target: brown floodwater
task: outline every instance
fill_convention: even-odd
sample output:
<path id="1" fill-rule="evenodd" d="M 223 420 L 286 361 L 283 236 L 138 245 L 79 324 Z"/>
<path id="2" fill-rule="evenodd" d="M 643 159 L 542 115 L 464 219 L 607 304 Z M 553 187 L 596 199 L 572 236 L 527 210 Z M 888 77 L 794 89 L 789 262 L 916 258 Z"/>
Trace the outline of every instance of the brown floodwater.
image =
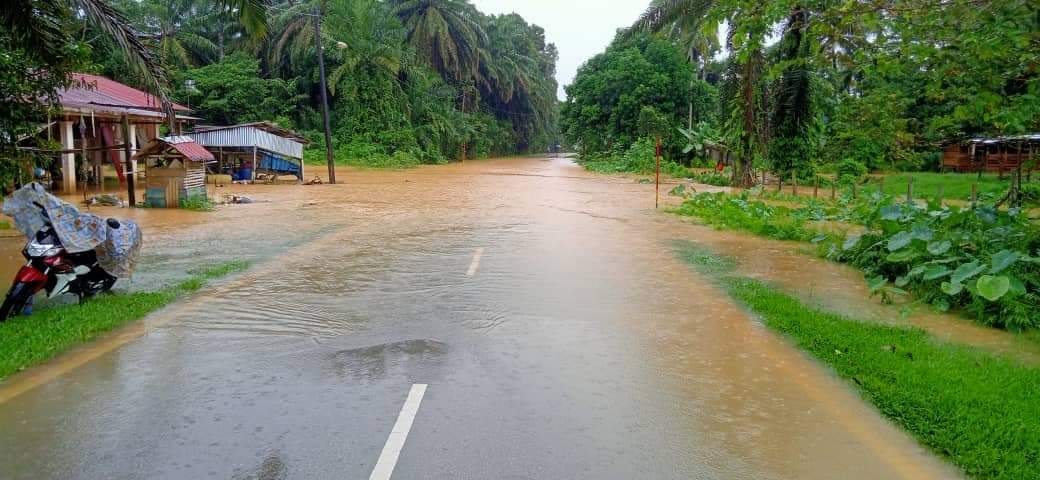
<path id="1" fill-rule="evenodd" d="M 249 271 L 223 280 L 137 324 L 0 383 L 0 478 L 365 478 L 371 471 L 412 383 L 430 384 L 394 474 L 398 478 L 958 478 L 962 475 L 883 418 L 841 380 L 767 329 L 674 255 L 675 240 L 695 241 L 738 260 L 741 273 L 770 280 L 828 308 L 871 315 L 871 320 L 915 323 L 950 339 L 1029 356 L 1008 334 L 976 328 L 953 317 L 934 316 L 934 326 L 869 298 L 856 272 L 797 253 L 797 246 L 716 231 L 654 209 L 654 188 L 628 177 L 587 174 L 567 159 L 510 158 L 392 172 L 343 170 L 340 185 L 211 187 L 211 194 L 244 193 L 259 203 L 221 207 L 210 213 L 144 209 L 95 208 L 101 215 L 134 218 L 143 227 L 147 241 L 137 276 L 123 288 L 150 289 L 184 277 L 196 267 L 238 257 L 255 262 Z M 0 244 L 0 253 L 16 255 L 21 243 Z"/>

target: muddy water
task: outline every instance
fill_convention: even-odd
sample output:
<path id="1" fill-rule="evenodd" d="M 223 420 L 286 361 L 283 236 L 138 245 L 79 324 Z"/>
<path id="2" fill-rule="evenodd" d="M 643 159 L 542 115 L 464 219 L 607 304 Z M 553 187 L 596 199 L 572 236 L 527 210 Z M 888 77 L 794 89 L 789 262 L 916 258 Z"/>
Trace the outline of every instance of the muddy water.
<path id="1" fill-rule="evenodd" d="M 837 379 L 763 328 L 714 287 L 677 260 L 671 248 L 675 239 L 692 239 L 723 248 L 735 238 L 653 211 L 653 187 L 626 178 L 589 175 L 563 159 L 507 159 L 397 172 L 340 172 L 341 186 L 229 187 L 263 203 L 226 207 L 209 214 L 152 210 L 131 212 L 149 234 L 146 254 L 132 288 L 145 288 L 176 278 L 191 267 L 225 258 L 250 258 L 257 266 L 154 315 L 121 338 L 91 346 L 0 385 L 0 478 L 365 478 L 371 471 L 412 382 L 430 385 L 395 473 L 397 478 L 955 478 L 960 475 L 888 423 Z M 748 273 L 797 274 L 801 265 L 747 265 Z M 833 277 L 854 284 L 844 271 Z"/>

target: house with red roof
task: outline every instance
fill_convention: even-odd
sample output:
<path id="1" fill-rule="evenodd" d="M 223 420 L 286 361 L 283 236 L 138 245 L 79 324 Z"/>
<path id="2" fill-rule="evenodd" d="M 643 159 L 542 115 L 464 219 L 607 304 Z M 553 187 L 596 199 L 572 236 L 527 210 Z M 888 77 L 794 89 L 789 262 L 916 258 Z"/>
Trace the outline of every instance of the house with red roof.
<path id="1" fill-rule="evenodd" d="M 79 183 L 101 183 L 103 179 L 103 167 L 107 162 L 113 165 L 121 181 L 128 175 L 138 175 L 137 163 L 125 158 L 124 143 L 129 142 L 132 154 L 141 146 L 160 136 L 160 126 L 167 123 L 160 101 L 156 96 L 102 76 L 87 74 L 73 74 L 74 81 L 70 87 L 59 92 L 61 113 L 51 117 L 46 128 L 48 138 L 57 138 L 61 144 L 60 174 L 62 189 L 67 193 L 75 192 Z M 173 104 L 178 124 L 193 120 L 186 106 Z M 129 121 L 129 135 L 124 139 L 122 124 L 124 117 Z M 128 162 L 130 172 L 123 172 Z"/>

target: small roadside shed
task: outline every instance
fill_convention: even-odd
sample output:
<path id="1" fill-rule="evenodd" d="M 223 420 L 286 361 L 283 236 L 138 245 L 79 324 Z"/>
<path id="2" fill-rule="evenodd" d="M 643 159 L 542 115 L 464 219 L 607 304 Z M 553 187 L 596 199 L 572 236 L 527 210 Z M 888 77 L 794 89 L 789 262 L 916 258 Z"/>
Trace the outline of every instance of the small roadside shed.
<path id="1" fill-rule="evenodd" d="M 304 146 L 310 142 L 295 132 L 278 126 L 270 122 L 257 122 L 229 126 L 199 127 L 187 135 L 216 155 L 216 164 L 212 171 L 221 174 L 229 174 L 236 181 L 251 181 L 256 179 L 258 174 L 281 175 L 294 175 L 301 181 L 304 177 L 303 154 Z"/>
<path id="2" fill-rule="evenodd" d="M 136 161 L 146 160 L 146 205 L 151 207 L 179 208 L 181 200 L 199 196 L 206 196 L 205 174 L 206 164 L 214 162 L 214 156 L 191 138 L 186 136 L 173 136 L 154 139 L 144 146 L 134 157 Z"/>

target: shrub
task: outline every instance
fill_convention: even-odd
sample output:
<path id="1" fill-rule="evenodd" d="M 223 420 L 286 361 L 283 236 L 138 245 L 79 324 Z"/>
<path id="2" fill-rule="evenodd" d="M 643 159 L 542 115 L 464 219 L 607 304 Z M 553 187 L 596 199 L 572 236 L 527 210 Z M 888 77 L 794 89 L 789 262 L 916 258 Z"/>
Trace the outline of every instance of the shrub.
<path id="1" fill-rule="evenodd" d="M 860 162 L 850 158 L 848 158 L 837 164 L 836 172 L 838 179 L 844 182 L 857 182 L 863 178 L 867 173 L 867 167 Z"/>
<path id="2" fill-rule="evenodd" d="M 215 204 L 205 195 L 196 195 L 185 198 L 181 198 L 179 202 L 179 207 L 186 210 L 206 212 L 215 210 Z"/>

